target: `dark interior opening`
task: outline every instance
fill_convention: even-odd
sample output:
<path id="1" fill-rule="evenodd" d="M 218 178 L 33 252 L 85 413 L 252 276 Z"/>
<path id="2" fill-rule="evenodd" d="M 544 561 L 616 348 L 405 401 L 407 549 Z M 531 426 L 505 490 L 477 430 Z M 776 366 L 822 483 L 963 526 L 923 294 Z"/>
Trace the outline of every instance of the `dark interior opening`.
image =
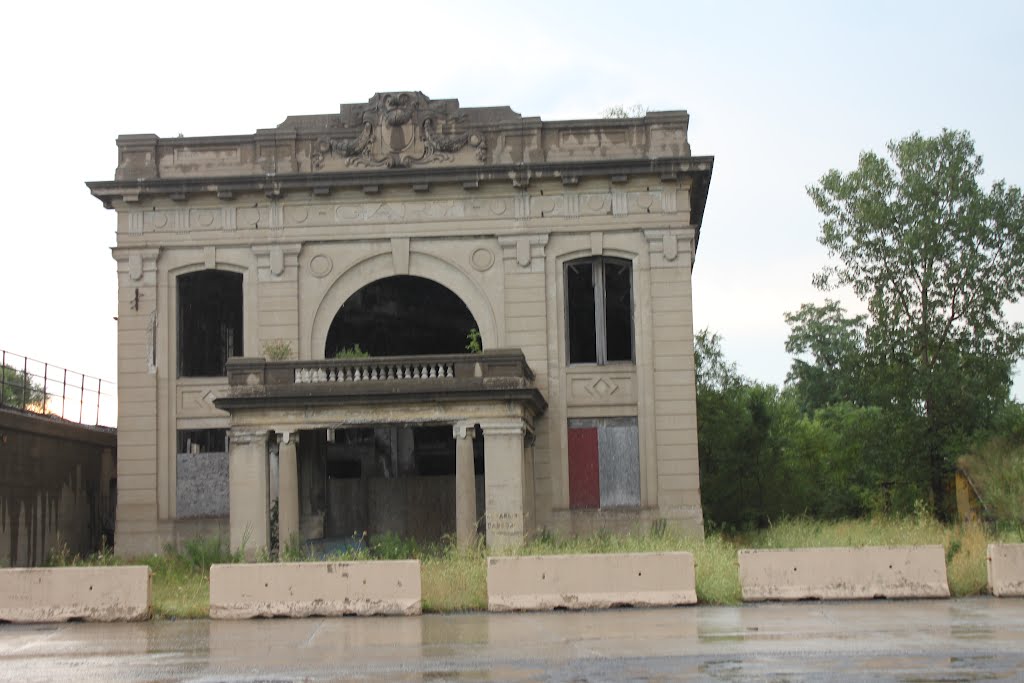
<path id="1" fill-rule="evenodd" d="M 177 430 L 177 453 L 222 453 L 227 451 L 226 429 L 194 429 L 190 430 Z"/>
<path id="2" fill-rule="evenodd" d="M 445 287 L 428 279 L 414 276 L 393 276 L 373 282 L 353 294 L 338 311 L 329 330 L 325 347 L 325 357 L 332 358 L 344 349 L 351 350 L 358 346 L 359 350 L 373 356 L 424 355 L 465 353 L 470 329 L 478 329 L 476 321 L 461 299 Z"/>
<path id="3" fill-rule="evenodd" d="M 632 281 L 630 262 L 620 259 L 593 257 L 568 263 L 565 268 L 566 314 L 568 345 L 568 359 L 570 363 L 602 363 L 633 360 Z"/>
<path id="4" fill-rule="evenodd" d="M 597 363 L 597 345 L 595 319 L 596 304 L 593 267 L 590 261 L 570 263 L 566 270 L 567 304 L 567 317 L 569 344 L 569 360 L 573 363 Z"/>
<path id="5" fill-rule="evenodd" d="M 226 372 L 226 359 L 243 354 L 243 302 L 241 274 L 215 270 L 206 270 L 182 275 L 177 277 L 178 301 L 178 376 L 183 377 L 224 376 Z"/>
<path id="6" fill-rule="evenodd" d="M 629 361 L 633 359 L 633 337 L 631 275 L 631 268 L 628 262 L 607 260 L 604 262 L 605 306 L 607 349 L 607 361 Z"/>

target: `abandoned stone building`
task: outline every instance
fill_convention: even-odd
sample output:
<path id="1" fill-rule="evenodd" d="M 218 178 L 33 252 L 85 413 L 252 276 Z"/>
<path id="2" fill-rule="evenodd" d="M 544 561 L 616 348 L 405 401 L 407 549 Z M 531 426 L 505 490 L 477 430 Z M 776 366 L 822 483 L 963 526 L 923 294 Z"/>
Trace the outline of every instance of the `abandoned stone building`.
<path id="1" fill-rule="evenodd" d="M 652 112 L 638 118 L 546 122 L 502 107 L 463 108 L 454 99 L 432 100 L 418 92 L 377 93 L 366 104 L 344 104 L 336 114 L 292 116 L 255 134 L 208 137 L 119 136 L 115 180 L 88 183 L 91 192 L 117 215 L 119 397 L 116 547 L 123 554 L 150 552 L 197 535 L 221 534 L 249 552 L 269 544 L 275 520 L 280 540 L 334 541 L 385 531 L 429 540 L 450 534 L 467 544 L 483 533 L 489 546 L 512 545 L 539 528 L 564 533 L 645 528 L 657 520 L 702 534 L 695 409 L 691 277 L 714 158 L 691 155 L 686 111 Z"/>

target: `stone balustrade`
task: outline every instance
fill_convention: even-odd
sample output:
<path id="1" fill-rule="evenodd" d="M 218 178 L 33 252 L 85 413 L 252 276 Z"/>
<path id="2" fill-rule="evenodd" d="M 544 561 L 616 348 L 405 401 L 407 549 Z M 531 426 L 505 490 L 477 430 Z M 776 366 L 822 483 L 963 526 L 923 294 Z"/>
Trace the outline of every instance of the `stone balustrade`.
<path id="1" fill-rule="evenodd" d="M 216 400 L 217 407 L 226 410 L 242 407 L 255 401 L 285 404 L 298 402 L 307 405 L 322 402 L 337 404 L 373 403 L 429 403 L 459 401 L 504 400 L 529 403 L 534 414 L 542 414 L 546 408 L 546 402 L 534 384 L 534 375 L 520 349 L 496 349 L 473 354 L 461 354 L 271 361 L 260 358 L 230 358 L 226 364 L 230 394 Z"/>
<path id="2" fill-rule="evenodd" d="M 370 363 L 345 363 L 340 365 L 335 362 L 313 363 L 294 369 L 295 384 L 310 383 L 408 380 L 451 379 L 455 377 L 455 362 L 448 360 L 436 360 L 395 362 L 386 360 Z"/>

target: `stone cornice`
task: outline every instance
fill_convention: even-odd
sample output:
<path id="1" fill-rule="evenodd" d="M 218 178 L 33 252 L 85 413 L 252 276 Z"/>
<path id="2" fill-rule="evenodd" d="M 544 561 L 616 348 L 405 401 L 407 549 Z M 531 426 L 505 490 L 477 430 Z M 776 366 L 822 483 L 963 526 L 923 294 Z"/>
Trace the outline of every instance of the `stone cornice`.
<path id="1" fill-rule="evenodd" d="M 681 157 L 660 159 L 609 160 L 521 165 L 494 165 L 483 167 L 435 167 L 427 169 L 375 169 L 343 173 L 294 173 L 223 177 L 151 178 L 128 181 L 98 181 L 86 183 L 92 194 L 111 209 L 116 201 L 134 204 L 149 198 L 162 197 L 181 202 L 200 196 L 213 195 L 226 202 L 247 194 L 262 194 L 273 200 L 299 195 L 325 197 L 335 191 L 356 189 L 373 196 L 385 188 L 403 190 L 420 195 L 436 185 L 459 185 L 469 193 L 486 183 L 508 184 L 525 191 L 531 182 L 557 180 L 572 187 L 581 181 L 600 178 L 616 184 L 640 177 L 673 183 L 685 178 L 691 179 L 693 190 L 691 202 L 694 209 L 693 223 L 700 224 L 714 161 L 713 157 Z"/>
<path id="2" fill-rule="evenodd" d="M 142 178 L 135 180 L 94 181 L 86 183 L 93 195 L 108 205 L 113 200 L 138 201 L 144 196 L 168 196 L 174 199 L 185 200 L 197 194 L 216 194 L 223 199 L 233 199 L 229 194 L 262 193 L 272 197 L 297 192 L 310 192 L 315 195 L 328 194 L 335 189 L 360 189 L 371 194 L 384 187 L 396 187 L 412 190 L 424 184 L 459 184 L 466 189 L 474 189 L 479 182 L 509 182 L 518 187 L 527 187 L 532 180 L 560 179 L 565 185 L 573 185 L 582 180 L 603 177 L 615 183 L 622 183 L 632 177 L 655 177 L 664 181 L 675 181 L 684 176 L 711 176 L 714 158 L 707 156 L 652 159 L 606 160 L 528 164 L 491 165 L 484 167 L 449 167 L 422 169 L 373 169 L 356 172 L 290 173 L 268 173 L 261 175 L 227 176 L 202 176 L 182 178 Z"/>

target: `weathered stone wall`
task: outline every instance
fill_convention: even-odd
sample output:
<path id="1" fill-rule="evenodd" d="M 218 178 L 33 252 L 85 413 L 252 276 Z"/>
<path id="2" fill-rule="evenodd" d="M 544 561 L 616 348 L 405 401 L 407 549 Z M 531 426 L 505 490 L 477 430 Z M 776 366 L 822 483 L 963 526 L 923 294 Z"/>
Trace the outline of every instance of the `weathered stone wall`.
<path id="1" fill-rule="evenodd" d="M 39 566 L 45 562 L 56 544 L 64 543 L 71 553 L 88 554 L 100 549 L 103 535 L 112 535 L 114 522 L 113 492 L 115 453 L 115 435 L 112 429 L 86 427 L 51 418 L 0 409 L 0 566 L 23 567 Z"/>

